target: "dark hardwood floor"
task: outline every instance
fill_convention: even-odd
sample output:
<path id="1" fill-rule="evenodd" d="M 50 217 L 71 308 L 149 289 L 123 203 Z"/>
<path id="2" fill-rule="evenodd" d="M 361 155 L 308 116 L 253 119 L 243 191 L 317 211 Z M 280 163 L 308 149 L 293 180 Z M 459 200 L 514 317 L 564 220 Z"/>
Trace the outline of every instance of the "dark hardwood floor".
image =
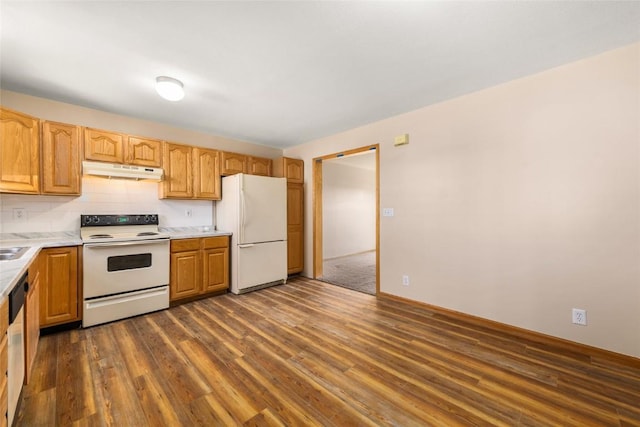
<path id="1" fill-rule="evenodd" d="M 140 426 L 285 425 L 359 426 L 374 425 L 419 426 L 487 425 L 618 426 L 640 425 L 640 367 L 614 358 L 596 357 L 481 326 L 415 304 L 367 295 L 301 277 L 283 285 L 239 296 L 229 294 L 178 306 L 165 311 L 82 330 L 69 331 L 42 337 L 31 383 L 24 390 L 17 425 Z"/>

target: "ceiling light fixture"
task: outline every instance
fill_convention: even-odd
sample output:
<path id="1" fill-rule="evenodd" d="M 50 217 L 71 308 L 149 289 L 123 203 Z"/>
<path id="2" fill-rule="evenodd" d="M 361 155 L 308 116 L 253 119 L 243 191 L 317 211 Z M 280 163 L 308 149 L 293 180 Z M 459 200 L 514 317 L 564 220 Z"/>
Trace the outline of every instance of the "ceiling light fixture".
<path id="1" fill-rule="evenodd" d="M 170 77 L 164 76 L 160 76 L 156 78 L 156 90 L 160 96 L 167 100 L 172 101 L 178 101 L 184 98 L 184 86 L 182 82 L 176 79 Z"/>

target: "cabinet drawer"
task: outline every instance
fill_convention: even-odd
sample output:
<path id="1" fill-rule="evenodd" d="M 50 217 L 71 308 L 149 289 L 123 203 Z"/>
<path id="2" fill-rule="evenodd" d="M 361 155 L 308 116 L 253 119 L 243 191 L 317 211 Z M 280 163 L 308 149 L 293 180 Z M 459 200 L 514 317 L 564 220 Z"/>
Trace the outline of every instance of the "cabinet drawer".
<path id="1" fill-rule="evenodd" d="M 200 250 L 200 239 L 196 238 L 192 238 L 194 239 L 189 239 L 171 240 L 170 248 L 171 252 L 179 252 L 193 250 Z"/>
<path id="2" fill-rule="evenodd" d="M 3 302 L 0 305 L 0 336 L 4 336 L 8 328 L 8 298 L 4 298 Z"/>
<path id="3" fill-rule="evenodd" d="M 203 249 L 222 248 L 226 248 L 228 245 L 228 236 L 219 236 L 217 237 L 207 237 L 202 239 L 203 241 Z"/>

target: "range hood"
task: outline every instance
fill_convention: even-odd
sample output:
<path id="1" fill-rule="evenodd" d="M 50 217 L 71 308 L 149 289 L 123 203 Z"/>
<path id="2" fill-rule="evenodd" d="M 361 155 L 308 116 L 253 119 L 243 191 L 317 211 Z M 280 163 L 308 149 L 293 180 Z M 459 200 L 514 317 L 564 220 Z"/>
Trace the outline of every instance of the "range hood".
<path id="1" fill-rule="evenodd" d="M 163 169 L 141 166 L 107 163 L 87 161 L 83 161 L 83 174 L 113 178 L 157 181 L 161 181 L 163 177 Z"/>

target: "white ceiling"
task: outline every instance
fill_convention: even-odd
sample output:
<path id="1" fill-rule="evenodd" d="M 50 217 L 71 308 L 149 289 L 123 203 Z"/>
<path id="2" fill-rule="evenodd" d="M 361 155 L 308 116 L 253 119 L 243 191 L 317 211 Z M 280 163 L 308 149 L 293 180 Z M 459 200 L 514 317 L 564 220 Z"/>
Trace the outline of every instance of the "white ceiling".
<path id="1" fill-rule="evenodd" d="M 48 2 L 0 1 L 1 28 L 0 77 L 1 88 L 88 107 L 281 148 L 306 142 L 624 45 L 640 40 L 640 1 L 557 2 L 462 2 L 440 1 L 245 2 L 123 1 Z M 177 104 L 162 100 L 154 91 L 155 76 L 168 75 L 183 80 L 187 96 Z"/>

